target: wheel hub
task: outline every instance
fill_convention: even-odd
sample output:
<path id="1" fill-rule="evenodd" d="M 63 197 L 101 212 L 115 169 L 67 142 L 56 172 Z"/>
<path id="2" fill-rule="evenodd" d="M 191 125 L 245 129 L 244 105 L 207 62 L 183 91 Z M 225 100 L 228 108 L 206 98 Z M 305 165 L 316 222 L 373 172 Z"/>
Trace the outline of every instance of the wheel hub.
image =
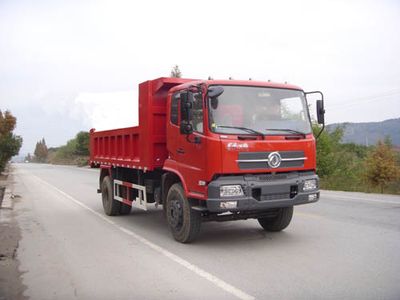
<path id="1" fill-rule="evenodd" d="M 170 210 L 170 222 L 173 227 L 177 228 L 181 226 L 182 222 L 183 211 L 182 210 L 182 206 L 179 200 L 173 200 L 171 201 Z"/>

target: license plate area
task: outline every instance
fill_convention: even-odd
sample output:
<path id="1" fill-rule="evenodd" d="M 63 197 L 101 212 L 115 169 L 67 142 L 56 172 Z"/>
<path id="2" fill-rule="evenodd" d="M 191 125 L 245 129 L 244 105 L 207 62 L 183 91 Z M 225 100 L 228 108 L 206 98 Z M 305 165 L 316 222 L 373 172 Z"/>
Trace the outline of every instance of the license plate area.
<path id="1" fill-rule="evenodd" d="M 266 186 L 252 189 L 252 197 L 258 201 L 271 201 L 278 200 L 291 199 L 295 197 L 298 193 L 298 186 L 296 185 L 276 185 L 272 186 Z"/>

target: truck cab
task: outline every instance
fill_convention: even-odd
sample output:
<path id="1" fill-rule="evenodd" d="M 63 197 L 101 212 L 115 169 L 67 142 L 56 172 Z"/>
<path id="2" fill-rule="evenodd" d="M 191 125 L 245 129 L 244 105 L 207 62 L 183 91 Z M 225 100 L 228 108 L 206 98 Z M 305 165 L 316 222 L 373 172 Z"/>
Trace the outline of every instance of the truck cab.
<path id="1" fill-rule="evenodd" d="M 168 159 L 164 162 L 164 170 L 175 171 L 184 182 L 183 187 L 187 197 L 204 201 L 198 201 L 199 210 L 210 213 L 252 211 L 315 202 L 319 199 L 318 178 L 316 174 L 315 139 L 313 135 L 305 93 L 298 87 L 292 85 L 247 81 L 233 81 L 213 81 L 191 82 L 175 87 L 168 93 L 167 136 Z"/>

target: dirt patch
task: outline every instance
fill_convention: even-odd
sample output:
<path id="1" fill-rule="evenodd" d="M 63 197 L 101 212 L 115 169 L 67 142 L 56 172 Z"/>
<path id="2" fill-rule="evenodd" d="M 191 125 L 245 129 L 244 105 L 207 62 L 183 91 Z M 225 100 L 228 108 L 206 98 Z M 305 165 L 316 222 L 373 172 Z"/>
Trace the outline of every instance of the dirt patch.
<path id="1" fill-rule="evenodd" d="M 0 188 L 7 186 L 3 193 L 0 192 L 0 235 L 1 239 L 0 246 L 0 300 L 13 299 L 28 299 L 22 295 L 25 289 L 22 283 L 21 277 L 22 273 L 18 271 L 19 265 L 17 254 L 18 245 L 21 237 L 19 226 L 15 218 L 14 206 L 18 200 L 18 198 L 14 197 L 9 190 L 11 183 L 5 179 L 8 177 L 2 178 L 0 176 Z"/>

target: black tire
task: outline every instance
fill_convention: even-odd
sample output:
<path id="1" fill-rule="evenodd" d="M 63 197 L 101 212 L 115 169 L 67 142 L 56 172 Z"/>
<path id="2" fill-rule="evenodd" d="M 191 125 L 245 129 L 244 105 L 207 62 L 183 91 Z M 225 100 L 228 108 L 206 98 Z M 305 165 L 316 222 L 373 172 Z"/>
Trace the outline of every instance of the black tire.
<path id="1" fill-rule="evenodd" d="M 278 213 L 275 217 L 259 218 L 258 219 L 259 224 L 262 226 L 265 231 L 269 231 L 276 232 L 281 231 L 287 227 L 290 223 L 293 215 L 293 206 L 290 207 L 280 208 Z"/>
<path id="2" fill-rule="evenodd" d="M 122 215 L 126 215 L 130 214 L 131 210 L 132 207 L 129 205 L 127 205 L 123 203 L 121 203 L 120 208 L 119 214 L 120 213 Z"/>
<path id="3" fill-rule="evenodd" d="M 167 195 L 166 204 L 166 214 L 168 225 L 175 239 L 176 240 L 182 243 L 188 243 L 194 240 L 197 236 L 199 232 L 201 224 L 201 217 L 200 213 L 195 211 L 191 209 L 191 205 L 185 195 L 182 185 L 179 183 L 174 183 L 170 188 Z"/>
<path id="4" fill-rule="evenodd" d="M 102 196 L 102 200 L 104 211 L 107 215 L 112 216 L 120 214 L 121 204 L 121 202 L 114 200 L 113 195 L 112 183 L 110 177 L 106 175 L 103 179 L 101 187 Z"/>

